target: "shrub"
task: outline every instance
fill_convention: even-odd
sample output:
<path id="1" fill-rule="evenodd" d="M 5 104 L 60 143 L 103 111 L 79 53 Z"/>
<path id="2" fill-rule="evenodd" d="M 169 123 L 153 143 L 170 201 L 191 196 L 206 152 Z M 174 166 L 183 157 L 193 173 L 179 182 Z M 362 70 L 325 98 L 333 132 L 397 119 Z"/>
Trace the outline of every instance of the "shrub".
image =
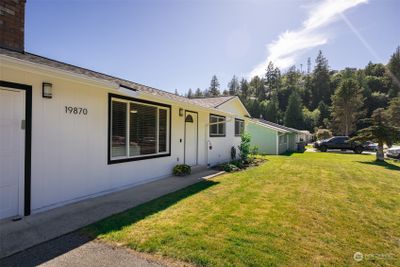
<path id="1" fill-rule="evenodd" d="M 177 176 L 182 176 L 189 175 L 191 172 L 191 166 L 184 164 L 177 164 L 173 169 L 173 174 Z"/>
<path id="2" fill-rule="evenodd" d="M 259 154 L 258 153 L 258 146 L 252 146 L 250 149 L 250 154 L 255 155 Z"/>
<path id="3" fill-rule="evenodd" d="M 242 162 L 239 160 L 234 160 L 230 162 L 230 164 L 235 166 L 240 169 L 242 169 L 244 167 Z"/>
<path id="4" fill-rule="evenodd" d="M 228 163 L 223 165 L 223 170 L 227 172 L 232 172 L 237 171 L 240 169 L 236 166 L 232 164 Z"/>
<path id="5" fill-rule="evenodd" d="M 316 136 L 318 140 L 328 139 L 328 138 L 332 137 L 332 132 L 330 130 L 326 129 L 318 129 L 316 133 Z"/>
<path id="6" fill-rule="evenodd" d="M 250 144 L 251 138 L 250 134 L 246 133 L 243 133 L 241 137 L 241 142 L 239 146 L 238 146 L 240 153 L 240 158 L 242 161 L 243 162 L 247 162 L 250 152 Z"/>

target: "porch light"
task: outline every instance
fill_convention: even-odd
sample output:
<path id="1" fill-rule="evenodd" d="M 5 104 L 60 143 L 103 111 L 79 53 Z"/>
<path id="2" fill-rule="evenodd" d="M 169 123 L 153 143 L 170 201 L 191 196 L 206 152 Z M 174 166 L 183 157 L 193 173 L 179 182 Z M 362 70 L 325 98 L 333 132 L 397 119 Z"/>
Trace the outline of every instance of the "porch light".
<path id="1" fill-rule="evenodd" d="M 182 117 L 184 112 L 183 113 L 183 109 L 181 108 L 179 108 L 179 116 Z"/>
<path id="2" fill-rule="evenodd" d="M 52 98 L 52 85 L 51 83 L 43 82 L 42 85 L 42 97 L 45 98 Z"/>

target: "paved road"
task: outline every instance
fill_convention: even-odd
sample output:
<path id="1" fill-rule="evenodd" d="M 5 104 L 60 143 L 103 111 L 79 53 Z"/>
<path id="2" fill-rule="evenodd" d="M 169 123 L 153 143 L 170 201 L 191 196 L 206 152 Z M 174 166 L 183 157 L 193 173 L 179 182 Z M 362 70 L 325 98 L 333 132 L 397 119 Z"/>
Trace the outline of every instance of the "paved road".
<path id="1" fill-rule="evenodd" d="M 151 261 L 133 253 L 123 248 L 115 248 L 97 241 L 93 241 L 77 233 L 71 233 L 36 246 L 6 258 L 0 259 L 0 267 L 17 266 L 44 266 L 48 267 L 78 266 L 82 267 L 89 266 L 116 266 L 123 267 L 127 266 L 142 267 L 158 267 L 167 265 Z"/>

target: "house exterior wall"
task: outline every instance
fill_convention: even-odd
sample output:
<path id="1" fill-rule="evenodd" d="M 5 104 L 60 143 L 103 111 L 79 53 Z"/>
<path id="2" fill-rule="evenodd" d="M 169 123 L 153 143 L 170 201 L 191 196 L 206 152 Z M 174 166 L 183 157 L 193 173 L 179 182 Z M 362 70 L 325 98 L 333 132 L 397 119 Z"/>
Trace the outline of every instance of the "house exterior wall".
<path id="1" fill-rule="evenodd" d="M 236 114 L 243 116 L 247 115 L 247 112 L 243 106 L 238 98 L 234 98 L 234 99 L 228 101 L 222 104 L 217 108 L 219 109 L 228 112 Z"/>
<path id="2" fill-rule="evenodd" d="M 171 156 L 113 164 L 108 164 L 108 101 L 109 93 L 116 94 L 115 90 L 106 84 L 83 80 L 22 64 L 6 62 L 0 60 L 0 80 L 30 85 L 32 86 L 32 140 L 31 171 L 31 208 L 33 213 L 101 194 L 168 176 L 176 164 L 182 164 L 184 159 L 184 117 L 179 117 L 179 107 L 198 112 L 199 127 L 198 136 L 198 165 L 211 165 L 230 160 L 230 146 L 239 144 L 240 138 L 234 137 L 234 119 L 227 123 L 226 137 L 210 138 L 207 125 L 210 112 L 192 105 L 190 107 L 162 100 L 139 93 L 138 98 L 171 105 Z M 65 106 L 82 107 L 88 109 L 88 114 L 84 116 L 65 113 Z M 53 99 L 42 98 L 42 82 L 50 82 L 53 86 Z M 208 141 L 212 142 L 212 150 L 208 151 Z M 221 111 L 220 115 L 227 115 Z"/>
<path id="3" fill-rule="evenodd" d="M 296 133 L 290 133 L 288 134 L 289 144 L 289 149 L 287 150 L 292 151 L 296 151 L 297 149 L 297 147 L 298 137 Z"/>
<path id="4" fill-rule="evenodd" d="M 248 124 L 248 128 L 247 130 L 251 136 L 251 145 L 253 146 L 257 146 L 258 148 L 259 153 L 264 154 L 270 154 L 274 155 L 277 154 L 276 148 L 277 140 L 277 132 L 274 130 L 262 126 L 255 123 L 250 123 Z"/>

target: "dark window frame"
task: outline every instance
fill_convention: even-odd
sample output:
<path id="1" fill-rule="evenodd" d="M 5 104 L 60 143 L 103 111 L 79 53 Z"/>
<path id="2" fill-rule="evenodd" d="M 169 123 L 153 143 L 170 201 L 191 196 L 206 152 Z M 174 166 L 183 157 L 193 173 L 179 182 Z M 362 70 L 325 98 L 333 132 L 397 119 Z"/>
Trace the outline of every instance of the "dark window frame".
<path id="1" fill-rule="evenodd" d="M 128 162 L 135 161 L 171 156 L 171 140 L 172 118 L 172 109 L 171 105 L 141 99 L 110 93 L 109 92 L 108 103 L 108 137 L 107 146 L 108 156 L 107 154 L 108 165 L 112 164 Z M 168 146 L 168 151 L 157 154 L 130 157 L 128 156 L 125 158 L 113 159 L 111 153 L 111 149 L 112 127 L 111 123 L 112 113 L 112 103 L 113 99 L 117 99 L 131 101 L 139 103 L 148 104 L 163 107 L 169 109 L 169 122 L 167 122 L 168 128 L 169 126 L 167 142 Z"/>
<path id="2" fill-rule="evenodd" d="M 223 134 L 219 134 L 211 133 L 211 126 L 213 125 L 209 125 L 209 137 L 226 137 L 226 117 L 221 115 L 211 114 L 210 112 L 209 119 L 209 123 L 213 123 L 211 121 L 211 117 L 218 117 L 216 118 L 220 119 L 222 118 L 224 122 L 224 132 Z M 217 126 L 218 126 L 222 123 L 218 123 Z M 218 127 L 217 128 L 218 130 Z"/>
<path id="3" fill-rule="evenodd" d="M 244 135 L 245 129 L 245 124 L 243 119 L 235 118 L 234 132 L 235 136 L 236 137 L 240 137 L 243 133 Z M 243 131 L 242 133 L 238 132 L 240 133 L 236 133 L 236 122 L 243 123 Z M 239 127 L 239 132 L 240 130 L 240 125 Z"/>

